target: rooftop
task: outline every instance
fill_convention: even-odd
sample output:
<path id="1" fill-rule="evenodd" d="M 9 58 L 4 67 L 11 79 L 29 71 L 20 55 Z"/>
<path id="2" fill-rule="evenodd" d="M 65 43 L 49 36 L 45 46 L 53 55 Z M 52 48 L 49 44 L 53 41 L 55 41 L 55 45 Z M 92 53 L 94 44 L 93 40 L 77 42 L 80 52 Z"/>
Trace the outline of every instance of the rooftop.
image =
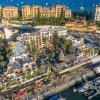
<path id="1" fill-rule="evenodd" d="M 2 9 L 19 9 L 17 7 L 13 6 L 7 6 Z"/>
<path id="2" fill-rule="evenodd" d="M 32 62 L 33 62 L 33 61 L 32 57 L 28 56 L 21 58 L 16 58 L 14 62 L 10 62 L 8 65 L 8 66 L 12 66 L 14 69 L 18 69 L 24 67 L 22 66 L 27 65 Z"/>
<path id="3" fill-rule="evenodd" d="M 26 52 L 25 47 L 22 43 L 18 42 L 16 42 L 12 51 L 13 51 L 14 55 L 14 57 L 20 56 L 21 55 Z"/>

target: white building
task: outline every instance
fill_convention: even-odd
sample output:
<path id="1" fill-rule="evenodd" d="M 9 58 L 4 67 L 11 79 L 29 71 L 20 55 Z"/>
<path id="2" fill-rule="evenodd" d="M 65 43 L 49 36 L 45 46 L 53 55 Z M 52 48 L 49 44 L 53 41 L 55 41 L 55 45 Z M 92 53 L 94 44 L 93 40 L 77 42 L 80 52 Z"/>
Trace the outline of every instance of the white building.
<path id="1" fill-rule="evenodd" d="M 12 34 L 11 30 L 7 29 L 9 28 L 4 28 L 5 36 L 6 34 L 6 39 L 8 42 L 12 41 Z"/>
<path id="2" fill-rule="evenodd" d="M 96 6 L 95 13 L 95 19 L 93 20 L 97 21 L 100 21 L 100 6 Z"/>

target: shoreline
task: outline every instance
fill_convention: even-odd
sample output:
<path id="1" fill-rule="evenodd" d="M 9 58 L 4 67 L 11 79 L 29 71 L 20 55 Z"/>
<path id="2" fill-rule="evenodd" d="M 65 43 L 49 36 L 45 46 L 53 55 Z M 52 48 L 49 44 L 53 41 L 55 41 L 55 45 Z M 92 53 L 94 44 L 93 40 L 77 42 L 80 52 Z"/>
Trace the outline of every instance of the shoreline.
<path id="1" fill-rule="evenodd" d="M 43 100 L 47 97 L 53 95 L 53 94 L 61 92 L 73 86 L 78 82 L 81 82 L 82 80 L 82 76 L 77 78 L 76 78 L 70 81 L 71 82 L 66 82 L 54 88 L 50 91 L 47 92 L 42 95 L 38 95 L 37 97 L 34 97 L 30 100 L 39 100 L 37 99 L 42 100 Z M 88 77 L 92 77 L 96 75 L 95 74 L 92 70 L 91 72 L 89 72 L 86 74 L 84 74 Z M 26 100 L 28 99 L 24 99 L 22 100 Z M 65 79 L 64 81 L 66 81 Z M 67 84 L 66 85 L 66 83 L 67 83 Z"/>

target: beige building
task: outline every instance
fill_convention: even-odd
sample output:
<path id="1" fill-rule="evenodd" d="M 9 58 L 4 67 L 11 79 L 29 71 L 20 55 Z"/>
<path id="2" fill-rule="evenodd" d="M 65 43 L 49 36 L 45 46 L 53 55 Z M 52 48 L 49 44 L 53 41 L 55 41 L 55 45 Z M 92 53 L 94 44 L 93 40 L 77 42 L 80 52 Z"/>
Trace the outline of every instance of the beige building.
<path id="1" fill-rule="evenodd" d="M 4 19 L 10 20 L 18 17 L 18 8 L 17 7 L 9 6 L 8 7 L 2 8 L 2 14 Z"/>
<path id="2" fill-rule="evenodd" d="M 51 9 L 53 10 L 53 17 L 61 17 L 64 13 L 64 6 L 59 5 L 55 5 L 57 6 L 53 6 Z"/>
<path id="3" fill-rule="evenodd" d="M 40 11 L 40 17 L 52 17 L 52 12 L 50 8 L 42 8 Z"/>
<path id="4" fill-rule="evenodd" d="M 23 6 L 22 9 L 22 17 L 25 18 L 30 18 L 31 16 L 31 11 L 32 11 L 30 6 Z"/>
<path id="5" fill-rule="evenodd" d="M 84 19 L 83 21 L 79 21 L 71 22 L 66 23 L 65 26 L 68 30 L 82 32 L 95 32 L 96 30 L 96 25 L 93 24 L 93 23 L 89 25 L 87 23 Z"/>
<path id="6" fill-rule="evenodd" d="M 65 19 L 66 18 L 71 18 L 72 16 L 72 14 L 71 9 L 66 8 L 64 12 Z"/>
<path id="7" fill-rule="evenodd" d="M 22 16 L 23 18 L 27 18 L 28 19 L 29 18 L 33 18 L 41 16 L 40 15 L 40 11 L 41 7 L 39 6 L 23 6 L 22 9 Z"/>
<path id="8" fill-rule="evenodd" d="M 40 15 L 40 10 L 43 8 L 40 6 L 32 6 L 32 8 L 31 6 L 32 10 L 31 14 L 33 18 L 41 16 Z"/>
<path id="9" fill-rule="evenodd" d="M 63 16 L 65 16 L 63 17 L 68 18 L 72 16 L 71 10 L 70 9 L 65 7 L 66 6 L 59 5 L 55 5 L 57 6 L 54 6 L 50 8 L 44 8 L 40 6 L 23 6 L 22 9 L 22 17 L 25 18 L 30 18 L 43 17 L 57 17 L 55 18 Z"/>

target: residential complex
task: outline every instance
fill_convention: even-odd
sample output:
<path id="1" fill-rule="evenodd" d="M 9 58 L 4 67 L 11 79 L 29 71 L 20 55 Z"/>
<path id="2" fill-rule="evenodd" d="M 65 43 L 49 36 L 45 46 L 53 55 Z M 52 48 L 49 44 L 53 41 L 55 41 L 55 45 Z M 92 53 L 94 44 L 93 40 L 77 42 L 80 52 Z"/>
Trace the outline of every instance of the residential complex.
<path id="1" fill-rule="evenodd" d="M 23 6 L 22 9 L 22 17 L 25 18 L 30 18 L 43 17 L 57 17 L 55 18 L 63 16 L 66 18 L 70 18 L 72 15 L 72 14 L 70 9 L 65 7 L 65 6 L 60 5 L 56 5 L 50 8 L 44 8 L 40 6 Z"/>
<path id="2" fill-rule="evenodd" d="M 0 6 L 0 65 L 0 100 L 54 100 L 52 99 L 59 100 L 66 100 L 72 96 L 72 85 L 73 87 L 73 93 L 78 92 L 85 94 L 86 98 L 91 99 L 95 96 L 100 94 L 100 35 L 97 31 L 99 31 L 100 11 L 100 6 L 96 6 L 95 13 L 94 23 L 91 18 L 93 13 L 88 13 L 87 8 L 90 12 L 90 6 L 86 7 L 82 1 L 79 6 L 74 2 L 71 3 L 71 7 L 68 2 L 65 2 L 61 0 L 56 1 L 52 3 L 52 0 L 47 2 L 43 2 L 42 6 L 36 5 L 32 5 L 33 2 L 26 0 L 18 2 L 17 7 L 11 6 L 6 6 L 12 3 L 13 4 L 13 0 L 7 0 L 7 5 L 2 3 L 5 0 L 0 0 L 3 7 Z M 81 100 L 83 96 L 79 96 L 79 98 L 77 94 L 77 96 L 70 99 L 77 100 L 77 99 Z M 67 3 L 73 10 L 73 11 L 66 5 Z M 58 4 L 65 4 L 66 6 L 62 5 L 53 5 Z M 46 7 L 43 7 L 44 3 L 46 3 Z M 75 4 L 78 7 L 75 10 Z M 82 85 L 78 83 L 82 81 Z M 67 97 L 65 99 L 61 96 Z M 95 6 L 92 2 L 93 6 Z M 71 89 L 67 89 L 70 88 L 71 86 Z"/>
<path id="3" fill-rule="evenodd" d="M 10 6 L 2 8 L 2 15 L 4 19 L 10 20 L 18 17 L 18 8 L 17 7 Z"/>
<path id="4" fill-rule="evenodd" d="M 100 21 L 100 6 L 97 5 L 95 11 L 95 19 L 93 20 L 97 21 Z"/>
<path id="5" fill-rule="evenodd" d="M 45 84 L 43 83 L 45 78 L 47 79 L 49 76 L 49 80 L 47 84 L 52 85 L 52 76 L 53 78 L 55 74 L 54 73 L 57 73 L 62 77 L 63 74 L 67 75 L 66 73 L 73 71 L 78 73 L 77 70 L 82 68 L 82 71 L 88 62 L 90 65 L 92 57 L 98 56 L 97 55 L 96 48 L 92 44 L 84 42 L 84 38 L 77 38 L 68 33 L 67 29 L 60 26 L 50 26 L 47 28 L 37 29 L 34 31 L 31 29 L 29 29 L 33 31 L 27 31 L 26 26 L 19 29 L 18 35 L 16 36 L 16 40 L 11 43 L 13 45 L 10 47 L 13 53 L 13 54 L 9 59 L 9 61 L 6 68 L 2 74 L 0 78 L 1 84 L 3 85 L 1 89 L 2 93 L 4 93 L 5 97 L 6 89 L 8 92 L 10 88 L 11 89 L 15 91 L 15 95 L 14 98 L 16 99 L 20 99 L 18 98 L 23 97 L 23 94 L 19 95 L 17 94 L 24 90 L 23 89 L 26 91 L 30 90 L 31 86 L 35 85 L 34 86 L 34 90 L 36 94 L 39 89 L 40 92 L 40 89 L 44 88 Z M 11 35 L 10 31 L 6 29 L 7 30 L 2 32 L 2 29 L 0 34 L 1 38 L 4 38 L 4 36 L 5 31 L 6 33 L 5 36 L 8 37 L 4 39 L 9 39 Z M 56 35 L 57 35 L 59 38 L 57 38 L 56 36 L 57 43 L 58 42 L 60 41 L 61 41 L 58 48 L 56 49 L 54 49 L 54 43 L 53 43 Z M 66 45 L 70 45 L 68 44 L 72 43 L 73 48 L 71 48 L 71 51 L 73 52 L 68 53 L 66 52 L 68 48 L 66 50 Z M 37 55 L 37 50 L 36 52 L 34 48 L 37 48 L 36 47 L 39 49 L 39 53 Z M 8 97 L 12 96 L 12 94 L 8 93 L 10 94 L 7 94 Z M 60 37 L 62 39 L 60 40 L 58 41 L 58 39 L 59 39 Z M 52 73 L 54 74 L 53 77 L 51 73 Z M 63 45 L 64 41 L 66 43 Z M 30 49 L 28 49 L 28 48 L 29 45 Z M 41 84 L 43 85 L 40 86 L 40 83 Z M 20 88 L 18 87 L 20 84 Z M 7 34 L 9 35 L 6 36 L 6 34 Z M 27 45 L 27 44 L 29 44 L 28 47 Z M 35 51 L 35 55 L 34 53 Z"/>
<path id="6" fill-rule="evenodd" d="M 64 6 L 60 5 L 56 5 L 50 8 L 46 8 L 41 6 L 34 5 L 34 6 L 25 5 L 27 6 L 22 6 L 22 11 L 21 9 L 22 17 L 23 18 L 27 18 L 25 19 L 40 17 L 55 17 L 56 18 L 61 17 L 70 18 L 72 15 L 71 9 L 68 8 Z M 8 20 L 11 20 L 18 17 L 19 15 L 19 9 L 16 7 L 12 6 L 8 6 L 6 7 L 2 7 L 4 8 L 0 7 L 0 17 L 1 15 L 4 19 Z"/>
<path id="7" fill-rule="evenodd" d="M 37 48 L 42 49 L 45 47 L 50 48 L 52 48 L 52 45 L 55 32 L 56 34 L 57 32 L 58 36 L 63 36 L 67 34 L 67 30 L 65 28 L 61 27 L 48 27 L 50 28 L 46 28 L 35 31 L 37 32 L 27 33 L 21 34 L 21 35 L 17 37 L 17 40 L 24 43 L 24 44 L 31 43 L 33 40 L 35 44 L 36 44 Z"/>

